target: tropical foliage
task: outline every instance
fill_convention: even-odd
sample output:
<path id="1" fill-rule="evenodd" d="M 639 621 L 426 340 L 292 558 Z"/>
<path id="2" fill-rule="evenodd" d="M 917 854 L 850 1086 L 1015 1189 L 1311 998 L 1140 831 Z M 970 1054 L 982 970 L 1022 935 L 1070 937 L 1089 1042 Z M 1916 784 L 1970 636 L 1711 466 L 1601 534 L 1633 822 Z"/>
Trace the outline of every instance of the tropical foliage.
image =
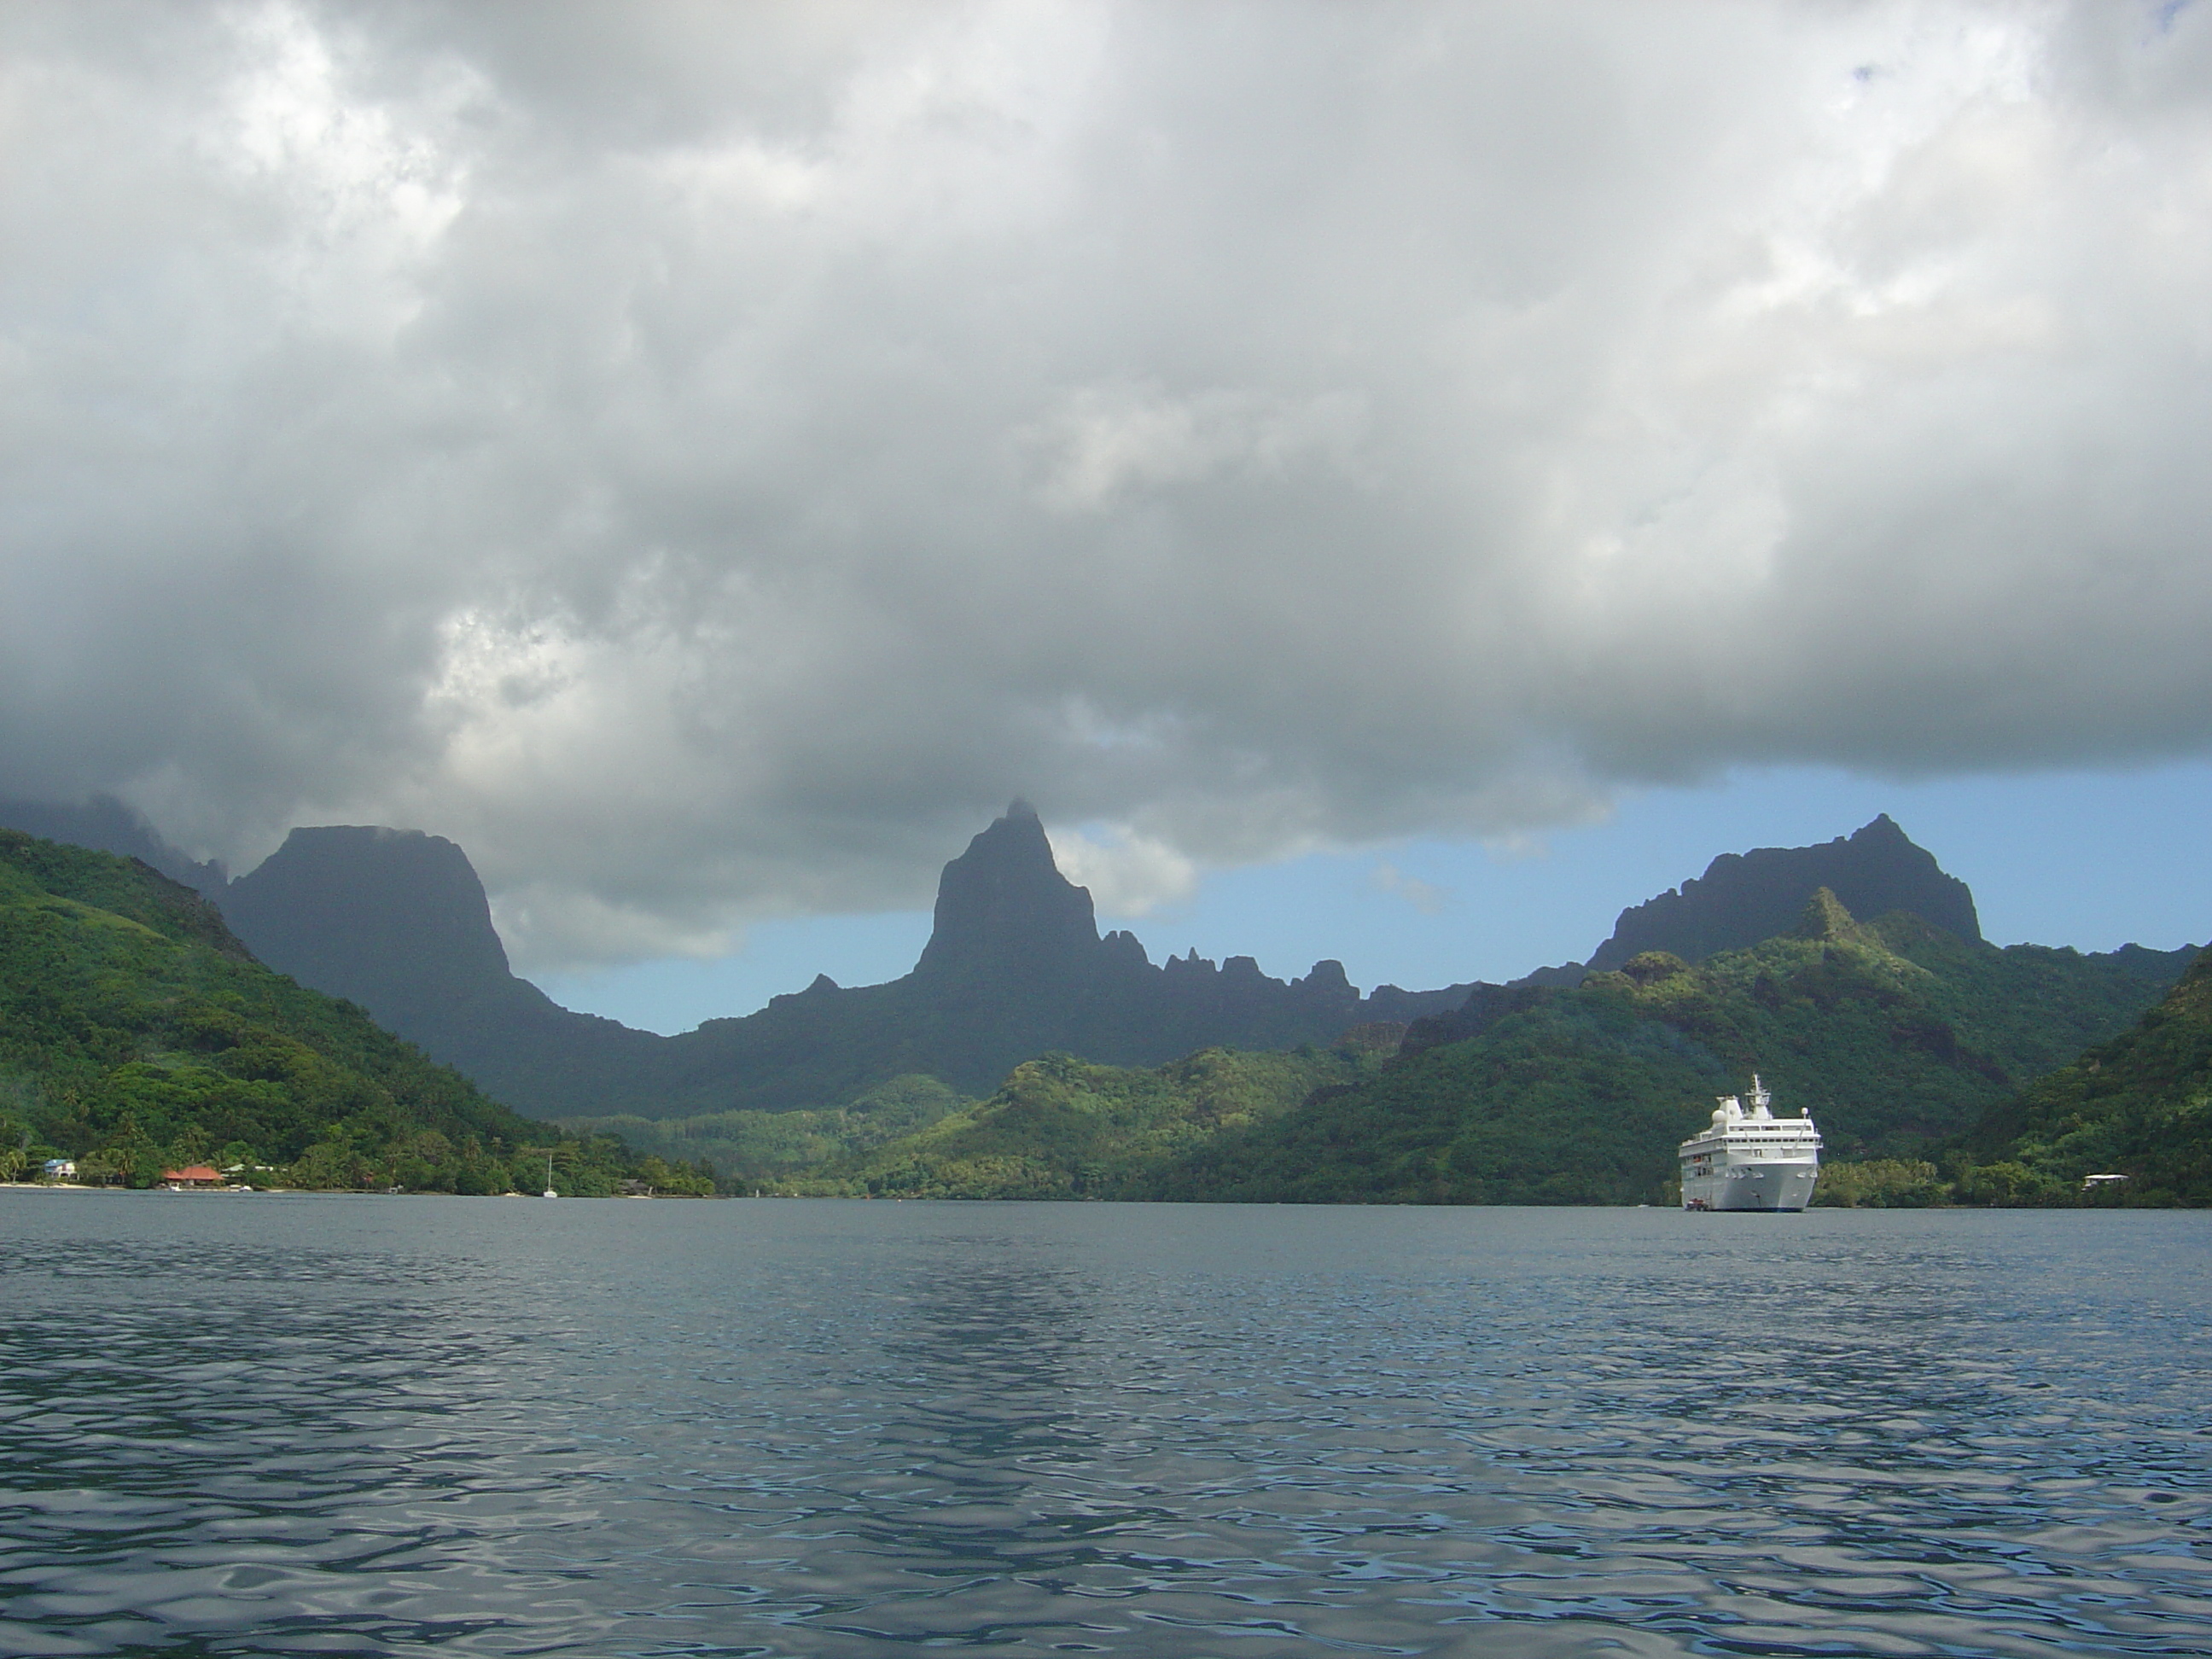
<path id="1" fill-rule="evenodd" d="M 1283 1055 L 1212 1050 L 1157 1070 L 1119 1070 L 1056 1056 L 1021 1066 L 993 1099 L 860 1157 L 843 1155 L 787 1182 L 791 1189 L 921 1196 L 1137 1198 L 1262 1201 L 1613 1204 L 1669 1201 L 1678 1142 L 1705 1119 L 1714 1094 L 1737 1091 L 1759 1070 L 1787 1109 L 1810 1108 L 1831 1146 L 1833 1201 L 1851 1205 L 2043 1201 L 2065 1190 L 2045 1170 L 1991 1147 L 1977 1164 L 1960 1149 L 1966 1131 L 2015 1096 L 2021 1084 L 2123 1029 L 2173 980 L 2188 952 L 2120 951 L 2108 956 L 1967 943 L 1901 912 L 1863 925 L 1823 890 L 1792 933 L 1692 966 L 1664 953 L 1647 953 L 1574 989 L 1490 989 L 1457 1014 L 1415 1024 L 1395 1060 L 1355 1048 Z"/>
<path id="2" fill-rule="evenodd" d="M 558 1190 L 611 1193 L 636 1175 L 626 1149 L 613 1137 L 570 1135 L 519 1116 L 374 1024 L 358 1007 L 307 991 L 256 963 L 200 896 L 131 860 L 0 830 L 0 1139 L 18 1176 L 52 1155 L 73 1156 L 81 1178 L 143 1187 L 167 1170 L 202 1163 L 234 1170 L 254 1184 L 489 1193 L 541 1188 L 550 1163 Z M 669 1172 L 676 1186 L 701 1185 L 698 1170 Z"/>
<path id="3" fill-rule="evenodd" d="M 1344 1085 L 1378 1073 L 1385 1049 L 1373 1036 L 1355 1036 L 1331 1048 L 1255 1054 L 1209 1048 L 1156 1069 L 1097 1066 L 1060 1054 L 1019 1065 L 992 1098 L 941 1119 L 918 1133 L 839 1158 L 786 1184 L 786 1190 L 817 1194 L 893 1197 L 1124 1199 L 1157 1196 L 1160 1172 L 1199 1147 L 1289 1111 L 1319 1089 Z"/>
<path id="4" fill-rule="evenodd" d="M 2098 1201 L 2212 1203 L 2212 964 L 2136 949 L 2105 955 L 1967 943 L 1901 912 L 1863 924 L 1823 890 L 1792 933 L 1698 964 L 1651 951 L 1572 988 L 1484 988 L 1459 1011 L 1412 1027 L 1360 1027 L 1331 1047 L 1257 1054 L 1210 1048 L 1158 1068 L 1106 1066 L 1058 1053 L 1019 1064 L 990 1099 L 969 1102 L 933 1076 L 900 1075 L 836 1105 L 784 1112 L 726 1111 L 670 1121 L 580 1117 L 557 1128 L 519 1116 L 374 1024 L 358 1007 L 307 991 L 256 963 L 200 897 L 135 862 L 0 831 L 0 1177 L 21 1179 L 52 1155 L 74 1156 L 82 1178 L 144 1186 L 172 1167 L 211 1163 L 259 1184 L 490 1193 L 553 1185 L 562 1193 L 711 1192 L 718 1164 L 726 1188 L 870 1196 L 1474 1203 L 1668 1202 L 1676 1144 L 1756 1068 L 1784 1107 L 1811 1109 L 1830 1146 L 1821 1201 L 1845 1206 L 2081 1202 L 2086 1174 L 2124 1174 Z"/>
<path id="5" fill-rule="evenodd" d="M 1822 1167 L 1814 1201 L 1814 1206 L 1887 1208 L 1923 1207 L 1958 1201 L 1955 1186 L 1940 1179 L 1936 1164 L 1922 1159 L 1875 1159 L 1858 1162 L 1830 1162 Z"/>
<path id="6" fill-rule="evenodd" d="M 919 1132 L 974 1103 L 932 1076 L 908 1073 L 866 1091 L 842 1106 L 780 1111 L 735 1110 L 664 1121 L 630 1115 L 564 1118 L 562 1126 L 577 1133 L 612 1133 L 641 1152 L 680 1163 L 705 1163 L 717 1171 L 726 1190 L 754 1190 Z"/>
<path id="7" fill-rule="evenodd" d="M 2212 951 L 2208 951 L 2133 1028 L 2097 1046 L 1990 1111 L 1976 1129 L 1972 1151 L 1996 1166 L 2016 1171 L 2025 1201 L 2071 1199 L 2092 1174 L 2120 1175 L 2126 1179 L 2096 1194 L 2101 1200 L 2136 1205 L 2212 1205 Z"/>

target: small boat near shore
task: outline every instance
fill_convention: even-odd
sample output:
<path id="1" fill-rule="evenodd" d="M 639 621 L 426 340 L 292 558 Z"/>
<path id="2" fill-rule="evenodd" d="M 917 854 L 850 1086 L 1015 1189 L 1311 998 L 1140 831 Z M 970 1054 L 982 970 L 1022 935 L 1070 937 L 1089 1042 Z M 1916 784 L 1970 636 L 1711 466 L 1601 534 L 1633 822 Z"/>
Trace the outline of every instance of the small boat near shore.
<path id="1" fill-rule="evenodd" d="M 1771 1111 L 1771 1096 L 1754 1073 L 1748 1109 L 1738 1096 L 1719 1097 L 1709 1127 L 1680 1144 L 1681 1206 L 1684 1210 L 1800 1212 L 1810 1203 L 1817 1182 L 1821 1139 L 1808 1111 L 1793 1118 L 1777 1118 Z"/>

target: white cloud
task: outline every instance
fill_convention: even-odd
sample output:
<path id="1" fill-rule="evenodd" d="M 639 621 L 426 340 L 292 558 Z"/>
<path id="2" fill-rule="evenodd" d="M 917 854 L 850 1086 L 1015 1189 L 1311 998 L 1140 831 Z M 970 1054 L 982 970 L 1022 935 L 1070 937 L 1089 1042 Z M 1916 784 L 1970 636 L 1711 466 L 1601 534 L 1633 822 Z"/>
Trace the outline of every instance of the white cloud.
<path id="1" fill-rule="evenodd" d="M 1346 465 L 1364 423 L 1362 401 L 1356 394 L 1340 392 L 1300 399 L 1270 399 L 1249 392 L 1215 389 L 1180 398 L 1127 387 L 1085 387 L 1070 393 L 1036 438 L 1050 457 L 1050 471 L 1038 494 L 1046 505 L 1063 512 L 1101 512 L 1140 489 L 1194 481 L 1234 469 L 1279 480 L 1300 463 Z"/>
<path id="2" fill-rule="evenodd" d="M 453 836 L 486 871 L 526 962 L 702 949 L 755 915 L 924 902 L 938 863 L 1017 792 L 1059 823 L 1121 826 L 1084 858 L 1124 915 L 1171 896 L 1194 868 L 1425 834 L 1513 841 L 1591 814 L 1619 787 L 1775 762 L 1918 774 L 2202 752 L 2212 733 L 2212 483 L 2198 453 L 2212 398 L 2212 27 L 2205 8 L 2091 3 L 1024 5 L 491 8 L 418 4 L 21 7 L 0 22 L 0 793 L 124 793 L 193 848 L 248 864 L 293 822 L 387 820 Z"/>
<path id="3" fill-rule="evenodd" d="M 1376 863 L 1370 873 L 1370 884 L 1379 890 L 1401 898 L 1418 912 L 1427 916 L 1441 914 L 1451 896 L 1449 890 L 1418 878 L 1408 876 L 1387 860 Z"/>
<path id="4" fill-rule="evenodd" d="M 1126 826 L 1101 827 L 1096 836 L 1083 830 L 1058 830 L 1049 832 L 1056 864 L 1068 880 L 1090 890 L 1097 913 L 1108 919 L 1128 919 L 1145 915 L 1158 907 L 1187 900 L 1195 893 L 1200 872 L 1193 860 L 1166 842 L 1130 831 Z"/>

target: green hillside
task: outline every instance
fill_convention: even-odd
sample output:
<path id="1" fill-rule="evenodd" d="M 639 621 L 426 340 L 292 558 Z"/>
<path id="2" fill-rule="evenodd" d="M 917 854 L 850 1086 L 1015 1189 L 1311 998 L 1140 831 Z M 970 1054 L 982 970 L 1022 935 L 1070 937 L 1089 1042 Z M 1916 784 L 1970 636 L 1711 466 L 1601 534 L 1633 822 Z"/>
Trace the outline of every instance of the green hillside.
<path id="1" fill-rule="evenodd" d="M 491 1192 L 542 1185 L 549 1154 L 562 1191 L 611 1191 L 625 1171 L 626 1152 L 613 1139 L 580 1140 L 518 1115 L 373 1024 L 358 1007 L 306 990 L 256 963 L 204 899 L 136 861 L 0 830 L 0 1163 L 7 1175 L 51 1152 L 75 1157 L 88 1176 L 148 1185 L 167 1167 L 206 1162 L 267 1168 L 258 1184 Z"/>
<path id="2" fill-rule="evenodd" d="M 1860 1182 L 1838 1170 L 1834 1192 L 1865 1202 L 2070 1200 L 2092 1170 L 2129 1173 L 2130 1201 L 2212 1201 L 2212 1160 L 2204 1133 L 2212 1055 L 2212 968 L 2200 965 L 2160 1004 L 2193 952 L 2079 952 L 1969 943 L 1902 912 L 1863 924 L 1823 890 L 1792 933 L 1698 964 L 1649 951 L 1572 989 L 1482 988 L 1460 1010 L 1406 1027 L 1361 1026 L 1334 1046 L 1261 1054 L 1211 1048 L 1158 1068 L 1117 1068 L 1055 1054 L 1021 1064 L 988 1101 L 964 1101 L 933 1077 L 896 1077 L 832 1109 L 719 1112 L 673 1121 L 572 1119 L 564 1131 L 519 1116 L 373 1024 L 357 1006 L 308 991 L 257 963 L 204 900 L 136 862 L 0 831 L 0 1174 L 51 1151 L 78 1156 L 84 1170 L 141 1185 L 184 1162 L 267 1166 L 276 1184 L 485 1192 L 538 1186 L 550 1153 L 562 1191 L 611 1192 L 626 1175 L 671 1191 L 708 1185 L 693 1164 L 719 1163 L 733 1187 L 899 1196 L 1511 1203 L 1662 1202 L 1679 1140 L 1756 1068 L 1785 1112 L 1810 1108 L 1836 1161 L 1859 1160 Z M 613 1131 L 630 1131 L 651 1156 L 635 1166 Z"/>
<path id="3" fill-rule="evenodd" d="M 938 1198 L 1127 1199 L 1152 1196 L 1158 1171 L 1196 1148 L 1289 1112 L 1314 1092 L 1376 1075 L 1399 1027 L 1358 1029 L 1333 1048 L 1257 1054 L 1210 1048 L 1156 1069 L 1098 1066 L 1060 1054 L 1019 1065 L 994 1097 L 887 1145 L 831 1160 L 790 1182 L 787 1189 L 811 1194 Z"/>
<path id="4" fill-rule="evenodd" d="M 2106 956 L 1965 942 L 1903 912 L 1861 924 L 1824 889 L 1792 933 L 1692 966 L 1664 953 L 1649 952 L 1572 990 L 1487 988 L 1455 1014 L 1416 1023 L 1395 1060 L 1352 1048 L 1288 1055 L 1210 1051 L 1156 1071 L 1122 1071 L 1060 1058 L 1023 1066 L 993 1100 L 859 1158 L 834 1158 L 814 1171 L 805 1189 L 989 1197 L 1103 1196 L 1206 1200 L 1503 1203 L 1663 1202 L 1678 1142 L 1706 1117 L 1715 1094 L 1739 1090 L 1760 1071 L 1784 1112 L 1811 1109 L 1835 1158 L 1912 1161 L 1953 1141 L 2033 1079 L 2125 1029 L 2173 981 L 2189 954 L 2130 950 Z"/>
<path id="5" fill-rule="evenodd" d="M 1713 1094 L 1736 1091 L 1759 1071 L 1784 1112 L 1810 1109 L 1835 1159 L 1911 1160 L 1951 1142 L 2032 1079 L 2124 1028 L 2170 983 L 2189 954 L 2130 951 L 2094 957 L 2068 951 L 1969 944 L 1901 911 L 1863 925 L 1823 890 L 1793 933 L 1691 967 L 1672 956 L 1650 952 L 1571 991 L 1526 991 L 1475 999 L 1462 1014 L 1415 1025 L 1404 1055 L 1379 1079 L 1198 1151 L 1158 1179 L 1159 1196 L 1261 1200 L 1538 1203 L 1661 1202 L 1675 1170 L 1674 1147 L 1708 1113 Z"/>
<path id="6" fill-rule="evenodd" d="M 1728 1074 L 1713 1058 L 1660 1022 L 1640 1017 L 1627 996 L 1572 993 L 1542 995 L 1476 1038 L 1408 1055 L 1361 1086 L 1325 1092 L 1278 1116 L 1232 1129 L 1152 1170 L 1138 1186 L 1143 1197 L 1221 1201 L 1620 1204 L 1662 1200 L 1676 1146 L 1710 1111 L 1710 1097 L 1725 1086 Z"/>
<path id="7" fill-rule="evenodd" d="M 662 1120 L 631 1115 L 562 1118 L 562 1126 L 580 1135 L 614 1134 L 635 1151 L 673 1163 L 706 1163 L 717 1171 L 725 1190 L 746 1190 L 775 1183 L 925 1129 L 973 1103 L 932 1076 L 908 1073 L 867 1090 L 840 1108 L 776 1110 L 735 1110 Z"/>
<path id="8" fill-rule="evenodd" d="M 2134 1028 L 2096 1047 L 1990 1111 L 1977 1127 L 1972 1144 L 1984 1184 L 2002 1184 L 2020 1200 L 2073 1200 L 2084 1176 L 2094 1173 L 2124 1174 L 2126 1184 L 2101 1196 L 2124 1204 L 2212 1205 L 2212 951 L 2208 951 Z"/>
<path id="9" fill-rule="evenodd" d="M 1953 1139 L 2024 1084 L 2125 1028 L 2177 978 L 2191 954 L 2130 951 L 2099 957 L 2040 947 L 1971 945 L 1905 912 L 1858 923 L 1826 891 L 1815 896 L 1796 932 L 1688 969 L 1670 957 L 1639 957 L 1618 975 L 1594 975 L 1576 995 L 1618 1000 L 1640 1018 L 1661 1023 L 1718 1062 L 1731 1089 L 1759 1070 L 1787 1111 L 1807 1107 L 1816 1115 L 1832 1154 L 1847 1158 L 1917 1157 Z"/>

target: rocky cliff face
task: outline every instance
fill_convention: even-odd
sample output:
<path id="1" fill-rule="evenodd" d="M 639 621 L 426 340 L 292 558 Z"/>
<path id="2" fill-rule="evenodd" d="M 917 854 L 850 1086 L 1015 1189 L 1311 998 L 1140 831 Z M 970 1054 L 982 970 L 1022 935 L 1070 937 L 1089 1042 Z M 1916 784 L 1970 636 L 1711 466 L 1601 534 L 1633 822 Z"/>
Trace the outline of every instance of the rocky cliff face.
<path id="1" fill-rule="evenodd" d="M 513 977 L 481 884 L 462 848 L 449 840 L 417 832 L 357 825 L 295 829 L 276 854 L 229 886 L 222 903 L 228 923 L 264 963 L 328 994 L 343 996 L 374 1011 L 380 1006 L 431 1006 L 456 996 L 471 999 L 500 989 Z"/>
<path id="2" fill-rule="evenodd" d="M 480 880 L 463 850 L 451 841 L 422 833 L 363 825 L 295 829 L 277 854 L 230 884 L 221 901 L 226 921 L 261 961 L 311 988 L 356 1002 L 382 1024 L 509 1104 L 526 1099 L 540 1108 L 573 1078 L 586 1080 L 647 1063 L 665 1038 L 561 1008 L 533 985 L 513 974 Z"/>
<path id="3" fill-rule="evenodd" d="M 1742 949 L 1792 930 L 1816 891 L 1826 887 L 1852 915 L 1871 919 L 1894 910 L 1907 910 L 1971 943 L 1983 940 L 1972 897 L 1966 884 L 1945 873 L 1930 854 L 1913 843 L 1886 814 L 1847 837 L 1802 848 L 1765 848 L 1715 858 L 1703 876 L 1620 914 L 1614 932 L 1587 964 L 1591 972 L 1611 970 L 1644 951 L 1666 951 L 1693 963 L 1725 951 Z"/>
<path id="4" fill-rule="evenodd" d="M 758 1012 L 669 1039 L 560 1008 L 510 969 L 478 877 L 457 844 L 422 833 L 348 825 L 300 830 L 260 868 L 229 885 L 222 903 L 232 927 L 262 960 L 314 988 L 345 997 L 505 1102 L 542 1115 L 675 1115 L 837 1103 L 902 1073 L 927 1073 L 969 1092 L 988 1092 L 1018 1062 L 1057 1049 L 1113 1064 L 1157 1064 L 1210 1045 L 1267 1049 L 1331 1041 L 1362 1019 L 1407 1019 L 1456 1005 L 1468 988 L 1411 993 L 1382 987 L 1370 1007 L 1333 961 L 1291 982 L 1267 977 L 1249 957 L 1215 963 L 1194 953 L 1156 966 L 1131 933 L 1098 934 L 1091 895 L 1060 875 L 1036 812 L 1018 800 L 943 870 L 932 938 L 911 974 L 882 986 L 842 988 L 825 977 Z"/>
<path id="5" fill-rule="evenodd" d="M 965 852 L 943 867 L 931 936 L 913 972 L 917 979 L 938 984 L 979 976 L 996 981 L 1032 982 L 1041 978 L 1055 982 L 1095 976 L 1105 962 L 1091 895 L 1060 873 L 1041 821 L 1029 803 L 1017 799 L 1006 814 L 973 838 Z"/>
<path id="6" fill-rule="evenodd" d="M 232 927 L 261 959 L 313 988 L 349 998 L 433 1056 L 460 1068 L 501 1100 L 535 1114 L 677 1115 L 722 1109 L 834 1104 L 900 1073 L 927 1073 L 971 1093 L 994 1089 L 1015 1063 L 1054 1049 L 1112 1064 L 1155 1065 L 1210 1045 L 1267 1049 L 1332 1041 L 1362 1021 L 1414 1022 L 1413 1049 L 1481 1025 L 1528 988 L 1578 981 L 1579 967 L 1541 970 L 1519 988 L 1461 986 L 1420 993 L 1380 986 L 1364 999 L 1331 960 L 1289 982 L 1267 976 L 1249 957 L 1214 963 L 1191 954 L 1154 965 L 1132 934 L 1099 935 L 1090 895 L 1060 875 L 1036 812 L 1018 800 L 943 870 L 932 938 L 912 973 L 885 985 L 843 989 L 825 979 L 757 1012 L 669 1039 L 562 1009 L 510 969 L 480 883 L 461 848 L 422 833 L 346 825 L 298 830 L 260 869 L 225 885 L 220 870 L 191 864 L 117 805 L 25 810 L 47 817 L 26 829 L 132 854 L 214 890 Z M 1907 909 L 1971 942 L 1981 938 L 1971 894 L 1885 816 L 1845 840 L 1717 858 L 1701 878 L 1627 911 L 1589 966 L 1601 971 L 1646 951 L 1668 951 L 1692 963 L 1791 931 L 1819 889 L 1861 917 Z"/>
<path id="7" fill-rule="evenodd" d="M 912 973 L 887 985 L 844 989 L 820 983 L 744 1019 L 717 1021 L 670 1041 L 676 1073 L 658 1097 L 661 1113 L 835 1103 L 901 1071 L 926 1072 L 970 1093 L 991 1091 L 1019 1062 L 1056 1049 L 1111 1064 L 1158 1064 L 1211 1045 L 1261 1049 L 1329 1042 L 1370 1015 L 1337 962 L 1319 962 L 1304 978 L 1286 981 L 1266 976 L 1250 957 L 1215 963 L 1194 953 L 1155 965 L 1133 934 L 1098 933 L 1091 896 L 1060 873 L 1036 812 L 1019 799 L 943 869 L 932 938 Z M 1391 992 L 1391 1016 L 1438 1011 L 1459 1001 L 1466 987 L 1431 993 Z"/>

